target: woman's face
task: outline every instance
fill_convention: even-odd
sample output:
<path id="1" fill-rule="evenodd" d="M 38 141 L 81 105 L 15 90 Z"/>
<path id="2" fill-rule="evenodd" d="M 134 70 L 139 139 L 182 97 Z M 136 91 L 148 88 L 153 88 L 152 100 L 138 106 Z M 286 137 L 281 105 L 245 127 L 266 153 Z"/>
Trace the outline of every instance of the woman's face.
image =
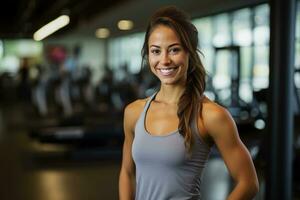
<path id="1" fill-rule="evenodd" d="M 149 37 L 148 47 L 149 53 L 148 57 L 151 70 L 160 80 L 162 84 L 181 84 L 186 82 L 189 57 L 189 54 L 185 50 L 182 45 L 180 40 L 175 31 L 167 26 L 161 25 L 157 25 L 152 32 Z"/>

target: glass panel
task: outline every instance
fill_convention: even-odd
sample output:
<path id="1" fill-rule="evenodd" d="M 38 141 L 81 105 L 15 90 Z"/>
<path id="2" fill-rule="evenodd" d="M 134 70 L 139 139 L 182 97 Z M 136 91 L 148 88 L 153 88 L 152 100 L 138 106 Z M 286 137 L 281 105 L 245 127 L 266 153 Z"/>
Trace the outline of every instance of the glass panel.
<path id="1" fill-rule="evenodd" d="M 264 88 L 268 88 L 269 84 L 269 41 L 270 37 L 269 18 L 270 11 L 269 6 L 268 4 L 263 4 L 256 7 L 255 6 L 254 13 L 254 49 L 254 59 L 253 64 L 254 62 L 253 71 L 253 78 L 252 83 L 254 91 L 255 90 L 259 90 Z"/>
<path id="2" fill-rule="evenodd" d="M 253 72 L 253 84 L 254 90 L 258 90 L 264 88 L 268 88 L 269 82 L 269 59 L 268 61 L 269 55 L 269 47 L 267 46 L 258 46 L 256 47 L 255 48 L 255 58 Z"/>
<path id="3" fill-rule="evenodd" d="M 141 57 L 141 51 L 143 43 L 144 37 L 144 33 L 139 33 L 137 34 L 131 36 L 133 37 L 129 38 L 128 39 L 128 47 L 127 45 L 124 49 L 125 52 L 127 50 L 129 53 L 127 57 L 126 56 L 126 60 L 128 64 L 130 72 L 134 73 L 138 73 L 140 71 L 142 58 Z"/>
<path id="4" fill-rule="evenodd" d="M 300 0 L 298 0 L 297 3 L 297 12 L 296 16 L 297 14 L 296 21 L 296 37 L 298 40 L 299 42 L 300 36 Z"/>
<path id="5" fill-rule="evenodd" d="M 255 8 L 254 17 L 255 24 L 254 33 L 254 41 L 255 45 L 260 45 L 269 44 L 270 33 L 269 28 L 269 6 L 268 4 L 265 4 L 258 6 Z"/>
<path id="6" fill-rule="evenodd" d="M 239 10 L 233 13 L 233 43 L 240 46 L 247 46 L 251 45 L 252 40 L 251 25 L 250 17 L 251 13 L 249 8 L 245 9 Z"/>
<path id="7" fill-rule="evenodd" d="M 199 46 L 201 53 L 202 51 L 203 55 L 200 54 L 201 59 L 206 70 L 210 75 L 212 73 L 212 69 L 213 61 L 214 50 L 212 46 L 212 38 L 213 34 L 212 23 L 212 17 L 204 17 L 206 18 L 197 19 L 192 21 L 193 23 L 196 27 L 198 31 L 199 42 L 200 48 Z"/>
<path id="8" fill-rule="evenodd" d="M 254 28 L 254 41 L 255 45 L 264 45 L 269 43 L 270 31 L 268 26 L 258 26 Z"/>
<path id="9" fill-rule="evenodd" d="M 295 73 L 295 84 L 297 88 L 300 88 L 300 39 L 299 37 L 296 41 L 295 48 L 295 67 L 297 71 L 297 73 Z M 300 19 L 299 22 L 300 24 Z"/>
<path id="10" fill-rule="evenodd" d="M 213 41 L 213 45 L 217 47 L 221 47 L 226 46 L 231 44 L 230 28 L 229 17 L 228 13 L 224 13 L 226 14 L 221 14 L 214 17 L 213 18 L 213 30 L 214 34 Z"/>
<path id="11" fill-rule="evenodd" d="M 18 70 L 20 66 L 20 60 L 17 56 L 13 55 L 6 55 L 8 56 L 4 56 L 0 61 L 0 73 L 4 72 L 8 72 L 13 74 L 17 74 Z"/>
<path id="12" fill-rule="evenodd" d="M 117 39 L 113 39 L 109 40 L 108 45 L 108 64 L 110 68 L 114 69 L 118 67 L 120 62 L 120 57 L 118 56 L 119 54 L 118 50 L 120 49 L 119 45 L 120 41 L 119 40 L 121 39 L 115 38 Z"/>
<path id="13" fill-rule="evenodd" d="M 240 49 L 241 57 L 241 64 L 240 83 L 239 94 L 240 98 L 246 102 L 251 102 L 252 100 L 252 96 L 251 75 L 252 72 L 251 67 L 251 58 L 252 60 L 251 53 L 251 47 L 243 47 Z"/>
<path id="14" fill-rule="evenodd" d="M 19 39 L 17 40 L 6 40 L 0 41 L 0 71 L 3 72 L 17 73 L 18 70 L 20 66 L 20 58 L 26 57 L 29 58 L 38 60 L 42 56 L 43 46 L 41 42 L 37 42 L 33 40 L 29 39 Z"/>
<path id="15" fill-rule="evenodd" d="M 209 73 L 211 76 L 213 72 L 212 70 L 214 55 L 214 49 L 211 47 L 205 47 L 207 48 L 201 49 L 201 51 L 203 54 L 202 56 L 200 53 L 201 62 L 202 60 L 205 69 L 207 73 Z"/>
<path id="16" fill-rule="evenodd" d="M 213 84 L 214 88 L 218 91 L 218 96 L 221 102 L 224 102 L 230 97 L 231 93 L 230 87 L 231 85 L 231 75 L 232 59 L 231 52 L 223 50 L 225 51 L 219 51 L 217 57 L 215 58 L 216 60 L 216 72 L 213 77 Z"/>
<path id="17" fill-rule="evenodd" d="M 268 4 L 261 4 L 263 5 L 256 6 L 255 9 L 255 22 L 256 26 L 269 26 L 269 19 L 270 9 Z"/>
<path id="18" fill-rule="evenodd" d="M 200 48 L 204 48 L 212 46 L 212 37 L 213 33 L 212 24 L 212 19 L 211 17 L 207 17 L 205 18 L 197 19 L 192 21 L 193 23 L 196 27 L 198 31 L 198 35 L 199 39 Z"/>
<path id="19" fill-rule="evenodd" d="M 3 42 L 4 41 L 0 40 L 0 60 L 3 56 Z"/>
<path id="20" fill-rule="evenodd" d="M 112 68 L 117 70 L 118 69 L 122 66 L 126 64 L 127 65 L 130 72 L 135 73 L 139 72 L 141 65 L 141 51 L 143 43 L 144 37 L 144 33 L 139 33 L 128 36 L 116 38 L 109 40 L 108 47 L 108 63 Z"/>
<path id="21" fill-rule="evenodd" d="M 6 55 L 14 55 L 20 57 L 36 57 L 41 55 L 42 53 L 43 46 L 41 42 L 37 42 L 33 40 L 27 39 L 23 39 L 21 40 L 5 40 L 4 44 L 5 54 Z"/>

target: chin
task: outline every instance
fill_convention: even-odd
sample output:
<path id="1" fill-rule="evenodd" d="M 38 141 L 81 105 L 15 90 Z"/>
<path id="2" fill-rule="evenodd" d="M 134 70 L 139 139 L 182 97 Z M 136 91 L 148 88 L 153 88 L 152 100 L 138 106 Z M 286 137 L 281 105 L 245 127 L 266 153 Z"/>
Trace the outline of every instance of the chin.
<path id="1" fill-rule="evenodd" d="M 180 81 L 176 79 L 160 79 L 161 83 L 161 84 L 168 85 L 174 85 L 179 83 Z"/>

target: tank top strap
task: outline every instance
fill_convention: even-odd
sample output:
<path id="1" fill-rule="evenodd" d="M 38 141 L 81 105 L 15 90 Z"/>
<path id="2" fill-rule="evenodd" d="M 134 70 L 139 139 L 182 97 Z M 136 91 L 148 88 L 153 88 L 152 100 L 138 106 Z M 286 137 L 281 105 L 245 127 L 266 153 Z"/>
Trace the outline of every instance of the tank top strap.
<path id="1" fill-rule="evenodd" d="M 149 107 L 151 102 L 155 97 L 157 93 L 156 91 L 155 93 L 150 96 L 145 105 L 143 112 L 145 114 Z"/>

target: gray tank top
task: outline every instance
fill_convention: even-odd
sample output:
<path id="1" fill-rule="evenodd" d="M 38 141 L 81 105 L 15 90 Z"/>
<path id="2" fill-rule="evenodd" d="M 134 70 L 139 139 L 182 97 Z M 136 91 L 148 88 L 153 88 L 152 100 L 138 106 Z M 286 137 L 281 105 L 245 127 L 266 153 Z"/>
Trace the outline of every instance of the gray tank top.
<path id="1" fill-rule="evenodd" d="M 200 188 L 202 172 L 208 159 L 210 152 L 210 147 L 205 144 L 197 131 L 193 133 L 194 137 L 194 145 L 191 155 L 187 153 L 184 143 L 184 139 L 178 130 L 162 136 L 151 135 L 145 128 L 145 118 L 149 107 L 156 94 L 153 94 L 147 102 L 142 113 L 137 121 L 135 128 L 135 135 L 132 147 L 132 154 L 136 167 L 136 191 L 135 200 L 197 200 L 201 199 L 200 194 Z"/>

